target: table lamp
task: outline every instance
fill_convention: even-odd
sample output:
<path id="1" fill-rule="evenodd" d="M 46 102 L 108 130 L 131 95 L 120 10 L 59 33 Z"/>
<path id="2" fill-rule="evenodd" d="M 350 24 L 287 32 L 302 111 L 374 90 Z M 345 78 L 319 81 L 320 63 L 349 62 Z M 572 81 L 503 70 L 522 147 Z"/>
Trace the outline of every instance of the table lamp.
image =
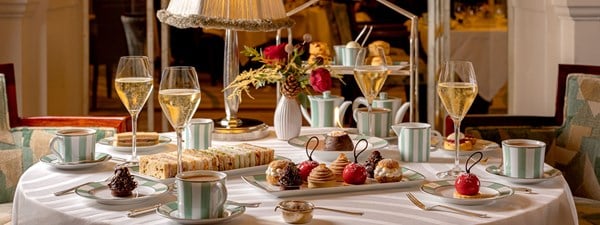
<path id="1" fill-rule="evenodd" d="M 236 31 L 267 32 L 292 27 L 295 23 L 287 15 L 282 0 L 171 0 L 167 8 L 157 12 L 157 16 L 160 21 L 169 25 L 180 28 L 194 28 L 199 27 L 217 29 L 225 29 L 224 62 L 224 71 L 223 78 L 225 88 L 234 80 L 239 73 L 239 55 L 237 35 Z M 255 119 L 241 118 L 237 116 L 239 104 L 239 97 L 229 98 L 232 90 L 224 90 L 224 97 L 226 117 L 215 121 L 216 126 L 213 139 L 235 141 L 258 139 L 268 135 L 267 125 L 261 121 Z"/>

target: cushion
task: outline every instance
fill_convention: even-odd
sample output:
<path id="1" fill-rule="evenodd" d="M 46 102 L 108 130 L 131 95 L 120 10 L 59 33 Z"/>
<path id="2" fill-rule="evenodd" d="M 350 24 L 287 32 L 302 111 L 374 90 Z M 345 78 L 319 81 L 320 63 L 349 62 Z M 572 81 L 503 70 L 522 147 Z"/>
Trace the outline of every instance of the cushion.
<path id="1" fill-rule="evenodd" d="M 49 146 L 49 142 L 57 130 L 64 129 L 73 127 L 18 127 L 10 130 L 15 143 L 14 145 L 4 143 L 0 143 L 0 203 L 7 202 L 11 202 L 13 198 L 14 192 L 21 174 L 34 163 L 38 162 L 41 157 L 50 153 Z M 99 140 L 105 137 L 113 136 L 117 131 L 113 128 L 106 128 L 101 127 L 97 128 L 92 128 L 97 130 L 96 137 Z"/>
<path id="2" fill-rule="evenodd" d="M 565 121 L 562 127 L 557 130 L 557 138 L 546 158 L 546 162 L 556 167 L 565 173 L 565 177 L 574 194 L 580 197 L 589 198 L 600 200 L 600 94 L 600 77 L 597 75 L 575 74 L 570 74 L 567 78 L 565 109 Z"/>

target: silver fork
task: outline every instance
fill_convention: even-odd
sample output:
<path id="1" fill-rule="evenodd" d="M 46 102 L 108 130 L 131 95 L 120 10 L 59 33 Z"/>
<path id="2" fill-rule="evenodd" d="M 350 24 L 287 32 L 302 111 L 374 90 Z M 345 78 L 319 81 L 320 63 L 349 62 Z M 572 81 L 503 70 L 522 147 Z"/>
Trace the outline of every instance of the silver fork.
<path id="1" fill-rule="evenodd" d="M 486 214 L 482 214 L 471 212 L 464 210 L 443 205 L 437 205 L 427 206 L 410 193 L 405 194 L 411 202 L 418 207 L 426 211 L 434 210 L 434 208 L 438 207 L 447 209 L 452 211 L 453 212 L 471 216 L 473 216 L 481 218 L 490 218 Z"/>
<path id="2" fill-rule="evenodd" d="M 95 182 L 85 182 L 87 183 L 80 184 L 63 190 L 55 192 L 54 193 L 55 196 L 61 196 L 70 193 L 72 191 L 76 190 L 76 189 L 85 185 L 87 185 Z M 102 181 L 98 181 L 101 182 L 105 182 L 110 180 L 111 178 L 111 176 L 109 176 L 109 177 Z"/>

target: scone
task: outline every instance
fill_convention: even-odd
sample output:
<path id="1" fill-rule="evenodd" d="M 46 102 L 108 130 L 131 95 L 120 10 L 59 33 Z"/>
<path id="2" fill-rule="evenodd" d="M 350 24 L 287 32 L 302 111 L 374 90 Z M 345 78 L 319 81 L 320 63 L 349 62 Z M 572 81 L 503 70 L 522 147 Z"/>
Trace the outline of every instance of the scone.
<path id="1" fill-rule="evenodd" d="M 342 176 L 344 169 L 350 162 L 344 153 L 340 153 L 336 160 L 335 160 L 330 164 L 330 168 L 336 177 L 336 181 L 343 181 L 343 177 Z"/>
<path id="2" fill-rule="evenodd" d="M 343 131 L 333 131 L 325 135 L 325 143 L 324 150 L 329 151 L 352 151 L 354 147 L 354 145 L 352 141 L 347 133 Z"/>
<path id="3" fill-rule="evenodd" d="M 466 136 L 462 133 L 459 133 L 459 149 L 462 151 L 469 151 L 473 150 L 473 148 L 476 142 L 476 138 L 470 137 L 471 136 Z M 454 137 L 455 137 L 454 133 L 452 133 L 443 141 L 444 149 L 449 150 L 454 150 L 456 149 Z"/>
<path id="4" fill-rule="evenodd" d="M 311 42 L 309 46 L 309 55 L 308 62 L 312 64 L 314 63 L 329 64 L 331 63 L 332 58 L 330 48 L 328 44 L 324 42 Z"/>
<path id="5" fill-rule="evenodd" d="M 336 185 L 335 175 L 333 173 L 325 164 L 320 164 L 320 165 L 312 170 L 307 180 L 308 180 L 308 188 L 315 188 L 332 187 Z"/>
<path id="6" fill-rule="evenodd" d="M 379 47 L 383 48 L 384 52 L 384 53 L 387 57 L 390 53 L 390 51 L 391 47 L 389 43 L 381 40 L 371 42 L 368 46 L 369 54 L 371 56 L 380 56 L 380 55 L 377 49 Z"/>
<path id="7" fill-rule="evenodd" d="M 284 168 L 291 162 L 287 160 L 273 160 L 268 166 L 266 171 L 265 172 L 267 181 L 269 184 L 278 186 L 279 184 L 279 179 L 282 174 L 283 176 Z"/>
<path id="8" fill-rule="evenodd" d="M 379 56 L 375 56 L 371 58 L 371 62 L 370 65 L 375 66 L 379 66 L 384 64 L 383 59 L 383 58 Z M 389 56 L 385 56 L 386 61 L 386 65 L 391 65 L 392 63 L 392 58 Z"/>
<path id="9" fill-rule="evenodd" d="M 378 162 L 376 167 L 374 171 L 374 178 L 380 183 L 397 182 L 401 181 L 402 177 L 402 171 L 400 165 L 398 161 L 393 159 L 383 159 Z"/>

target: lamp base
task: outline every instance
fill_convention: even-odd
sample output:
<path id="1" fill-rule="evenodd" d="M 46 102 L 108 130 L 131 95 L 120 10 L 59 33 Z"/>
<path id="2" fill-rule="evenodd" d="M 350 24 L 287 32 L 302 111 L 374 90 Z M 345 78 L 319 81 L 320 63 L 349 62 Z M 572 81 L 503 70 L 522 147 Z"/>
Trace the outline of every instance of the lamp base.
<path id="1" fill-rule="evenodd" d="M 238 118 L 241 122 L 241 126 L 236 127 L 222 126 L 221 123 L 222 119 L 214 119 L 215 128 L 213 134 L 213 139 L 221 141 L 242 141 L 259 139 L 265 137 L 269 135 L 268 126 L 263 122 L 259 120 L 247 118 Z"/>

